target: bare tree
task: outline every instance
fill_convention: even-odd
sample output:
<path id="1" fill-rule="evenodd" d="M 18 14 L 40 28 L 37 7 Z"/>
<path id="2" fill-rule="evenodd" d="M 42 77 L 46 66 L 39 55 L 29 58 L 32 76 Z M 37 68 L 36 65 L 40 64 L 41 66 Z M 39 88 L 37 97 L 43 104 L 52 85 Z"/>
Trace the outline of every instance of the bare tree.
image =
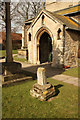
<path id="1" fill-rule="evenodd" d="M 22 26 L 24 25 L 24 21 L 28 19 L 29 18 L 31 18 L 37 15 L 39 12 L 42 6 L 42 4 L 41 0 L 36 1 L 38 2 L 34 2 L 31 0 L 30 1 L 24 0 L 19 0 L 19 2 L 11 2 L 10 5 L 10 11 L 11 25 L 11 31 L 16 32 L 20 30 L 22 30 Z M 6 18 L 5 13 L 5 4 L 2 2 L 0 2 L 1 6 L 0 15 L 0 25 L 2 25 L 2 29 L 5 30 L 6 26 L 5 25 L 5 20 L 6 20 L 5 16 Z"/>
<path id="2" fill-rule="evenodd" d="M 31 4 L 31 15 L 29 16 L 33 17 L 37 16 L 37 15 L 42 7 L 42 3 L 41 0 L 36 1 L 38 2 L 30 2 Z"/>
<path id="3" fill-rule="evenodd" d="M 16 8 L 12 13 L 12 18 L 11 16 L 12 20 L 12 25 L 16 27 L 13 28 L 15 28 L 15 31 L 17 27 L 17 30 L 23 29 L 21 28 L 23 25 L 25 20 L 28 19 L 29 14 L 28 16 L 30 7 L 30 2 L 26 2 L 27 1 L 25 0 L 25 2 L 20 1 L 22 0 L 20 0 Z M 15 2 L 13 5 L 14 7 Z M 14 13 L 14 17 L 13 15 Z"/>
<path id="4" fill-rule="evenodd" d="M 2 27 L 2 31 L 5 27 L 5 21 L 6 23 L 5 14 L 5 4 L 4 3 L 0 1 L 0 26 Z"/>
<path id="5" fill-rule="evenodd" d="M 16 3 L 17 2 L 11 2 L 10 5 L 10 9 L 11 7 L 10 12 L 11 26 L 11 30 L 13 31 L 17 31 L 21 29 L 22 25 L 23 25 L 25 20 L 28 19 L 28 14 L 29 6 L 30 6 L 29 2 L 25 2 L 24 4 L 24 2 L 20 2 Z M 5 22 L 6 18 L 5 13 L 5 3 L 4 2 L 0 2 L 1 9 L 0 12 L 0 24 L 2 27 L 2 29 L 4 32 L 6 27 L 5 24 L 6 26 Z"/>

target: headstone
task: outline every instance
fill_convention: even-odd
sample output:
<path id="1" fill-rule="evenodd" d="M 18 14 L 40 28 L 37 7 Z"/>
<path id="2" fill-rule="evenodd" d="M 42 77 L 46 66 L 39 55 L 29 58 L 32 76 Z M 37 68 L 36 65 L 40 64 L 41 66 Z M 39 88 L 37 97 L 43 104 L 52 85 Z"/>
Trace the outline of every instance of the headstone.
<path id="1" fill-rule="evenodd" d="M 47 84 L 46 76 L 46 72 L 45 68 L 41 67 L 39 67 L 37 71 L 37 82 L 39 85 L 43 85 Z"/>
<path id="2" fill-rule="evenodd" d="M 30 94 L 34 97 L 39 98 L 39 100 L 43 101 L 47 100 L 52 97 L 53 97 L 54 94 L 55 96 L 55 89 L 52 84 L 47 83 L 46 75 L 46 71 L 45 68 L 41 67 L 39 67 L 37 71 L 37 83 L 34 84 L 32 89 L 30 90 Z"/>

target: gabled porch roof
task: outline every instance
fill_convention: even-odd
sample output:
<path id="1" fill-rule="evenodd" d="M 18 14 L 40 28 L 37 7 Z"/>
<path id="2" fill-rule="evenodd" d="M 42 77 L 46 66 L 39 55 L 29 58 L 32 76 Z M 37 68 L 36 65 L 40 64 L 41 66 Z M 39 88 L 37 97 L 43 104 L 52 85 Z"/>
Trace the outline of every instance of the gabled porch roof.
<path id="1" fill-rule="evenodd" d="M 66 29 L 70 29 L 80 31 L 80 25 L 68 17 L 66 16 L 60 15 L 56 13 L 51 12 L 44 9 L 42 9 L 38 15 L 34 18 L 32 18 L 31 23 L 32 21 L 31 26 L 35 26 L 34 25 L 37 21 L 42 13 L 43 13 L 48 16 L 50 17 L 48 18 L 50 18 L 54 21 L 56 21 L 66 26 Z M 31 21 L 29 20 L 25 21 L 27 22 Z"/>

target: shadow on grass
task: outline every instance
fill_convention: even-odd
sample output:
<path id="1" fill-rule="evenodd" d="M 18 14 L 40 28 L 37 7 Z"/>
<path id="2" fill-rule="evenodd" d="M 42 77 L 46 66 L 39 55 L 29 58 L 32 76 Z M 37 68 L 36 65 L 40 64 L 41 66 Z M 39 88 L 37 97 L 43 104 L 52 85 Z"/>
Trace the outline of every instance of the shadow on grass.
<path id="1" fill-rule="evenodd" d="M 60 93 L 59 88 L 65 86 L 61 84 L 59 84 L 55 86 L 54 85 L 55 91 L 56 94 L 52 96 L 54 97 L 58 95 Z M 49 82 L 46 83 L 49 84 Z"/>
<path id="2" fill-rule="evenodd" d="M 27 76 L 32 76 L 32 79 L 35 80 L 37 79 L 37 75 L 38 74 L 27 71 L 23 70 L 19 73 L 25 74 Z"/>
<path id="3" fill-rule="evenodd" d="M 50 96 L 45 100 L 49 102 L 56 98 L 60 92 L 59 89 L 59 88 L 63 86 L 62 84 L 59 84 L 55 86 L 54 85 L 55 91 L 52 96 Z"/>
<path id="4" fill-rule="evenodd" d="M 60 93 L 59 88 L 63 86 L 62 84 L 57 84 L 59 85 L 54 86 L 56 94 L 55 93 L 54 97 L 58 95 Z"/>

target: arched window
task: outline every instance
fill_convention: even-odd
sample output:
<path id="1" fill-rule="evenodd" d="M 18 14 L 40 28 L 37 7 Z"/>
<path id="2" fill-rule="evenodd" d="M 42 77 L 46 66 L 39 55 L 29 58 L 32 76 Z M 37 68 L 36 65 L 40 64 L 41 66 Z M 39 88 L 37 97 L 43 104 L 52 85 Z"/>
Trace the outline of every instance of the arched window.
<path id="1" fill-rule="evenodd" d="M 42 19 L 42 24 L 44 24 L 45 16 L 43 14 Z"/>
<path id="2" fill-rule="evenodd" d="M 60 40 L 61 38 L 61 29 L 59 28 L 57 32 L 57 39 Z"/>
<path id="3" fill-rule="evenodd" d="M 31 41 L 31 33 L 29 33 L 29 41 Z"/>

